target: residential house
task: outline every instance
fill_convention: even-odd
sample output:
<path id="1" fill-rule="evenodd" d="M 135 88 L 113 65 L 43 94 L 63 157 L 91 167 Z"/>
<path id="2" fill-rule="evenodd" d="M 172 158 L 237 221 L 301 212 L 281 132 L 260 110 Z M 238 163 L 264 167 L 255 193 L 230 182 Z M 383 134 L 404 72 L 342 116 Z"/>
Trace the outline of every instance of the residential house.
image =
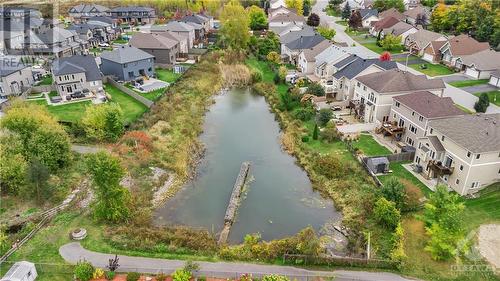
<path id="1" fill-rule="evenodd" d="M 345 0 L 341 5 L 342 9 L 348 2 L 351 9 L 355 10 L 359 9 L 370 8 L 373 6 L 373 0 Z"/>
<path id="2" fill-rule="evenodd" d="M 390 61 L 382 61 L 378 58 L 366 59 L 353 54 L 349 56 L 333 65 L 334 71 L 332 78 L 334 90 L 333 91 L 333 97 L 343 101 L 352 99 L 354 94 L 354 80 L 356 77 L 366 75 L 372 73 L 385 71 L 391 69 L 397 69 L 397 65 L 396 62 Z"/>
<path id="3" fill-rule="evenodd" d="M 122 32 L 121 28 L 117 25 L 118 20 L 108 17 L 94 17 L 87 20 L 87 24 L 92 25 L 93 27 L 93 36 L 98 39 L 99 42 L 104 42 L 108 43 L 120 37 Z"/>
<path id="4" fill-rule="evenodd" d="M 391 17 L 395 18 L 399 21 L 404 21 L 406 17 L 405 16 L 405 15 L 400 12 L 396 9 L 395 8 L 391 8 L 389 9 L 379 13 L 379 19 L 383 19 Z"/>
<path id="5" fill-rule="evenodd" d="M 423 26 L 427 26 L 430 23 L 431 13 L 428 7 L 425 7 L 421 5 L 418 5 L 414 7 L 409 9 L 408 9 L 403 13 L 405 17 L 405 21 L 410 24 L 415 26 L 419 25 Z"/>
<path id="6" fill-rule="evenodd" d="M 332 76 L 334 72 L 334 68 L 333 65 L 339 61 L 353 54 L 357 54 L 358 53 L 357 49 L 362 49 L 358 46 L 354 47 L 341 47 L 335 44 L 330 46 L 322 52 L 315 56 L 315 75 L 320 79 L 326 79 Z"/>
<path id="7" fill-rule="evenodd" d="M 318 44 L 308 49 L 306 49 L 302 50 L 299 54 L 298 61 L 298 68 L 302 73 L 307 75 L 309 74 L 313 74 L 315 69 L 315 64 L 316 60 L 315 57 L 320 53 L 333 44 L 328 40 L 325 40 L 323 41 L 322 41 Z"/>
<path id="8" fill-rule="evenodd" d="M 425 137 L 420 138 L 414 161 L 416 165 L 422 167 L 422 175 L 436 183 L 445 184 L 461 195 L 466 195 L 474 193 L 491 184 L 500 181 L 500 114 L 471 114 L 433 120 L 429 122 Z"/>
<path id="9" fill-rule="evenodd" d="M 177 41 L 179 45 L 179 50 L 178 57 L 187 57 L 189 49 L 188 46 L 188 41 L 186 36 L 181 35 L 171 32 L 158 32 L 157 34 L 168 38 Z"/>
<path id="10" fill-rule="evenodd" d="M 71 22 L 75 23 L 79 23 L 84 22 L 90 18 L 95 17 L 103 17 L 110 16 L 110 9 L 101 5 L 93 4 L 80 4 L 69 9 L 68 13 L 70 18 Z"/>
<path id="11" fill-rule="evenodd" d="M 156 58 L 156 63 L 165 64 L 172 64 L 176 62 L 177 56 L 179 52 L 179 43 L 178 41 L 156 33 L 136 33 L 129 42 L 132 46 L 137 48 L 150 54 Z"/>
<path id="12" fill-rule="evenodd" d="M 299 38 L 303 37 L 312 36 L 317 34 L 313 27 L 306 25 L 301 27 L 297 30 L 292 30 L 285 33 L 281 33 L 279 37 L 280 43 L 280 49 L 282 56 L 286 58 L 286 56 L 284 53 L 285 49 L 285 45 Z"/>
<path id="13" fill-rule="evenodd" d="M 492 73 L 500 68 L 500 53 L 489 49 L 488 49 L 469 55 L 463 56 L 457 59 L 456 63 L 456 67 L 465 70 L 465 74 L 475 79 L 489 79 Z"/>
<path id="14" fill-rule="evenodd" d="M 378 72 L 373 73 L 357 77 L 354 82 L 355 87 L 353 100 L 356 105 L 356 113 L 364 122 L 369 123 L 377 122 L 382 123 L 387 122 L 389 119 L 392 102 L 393 97 L 418 91 L 428 91 L 441 97 L 446 86 L 442 79 L 429 79 L 424 75 L 416 75 L 409 72 L 396 69 L 391 69 L 386 71 Z"/>
<path id="15" fill-rule="evenodd" d="M 372 22 L 375 22 L 379 20 L 378 15 L 378 10 L 376 9 L 370 9 L 366 8 L 368 9 L 359 9 L 360 14 L 362 18 L 362 27 L 366 28 L 370 28 L 372 24 Z"/>
<path id="16" fill-rule="evenodd" d="M 490 74 L 489 84 L 500 88 L 500 69 L 498 69 Z"/>
<path id="17" fill-rule="evenodd" d="M 272 9 L 276 9 L 280 7 L 285 7 L 286 5 L 285 0 L 270 0 L 269 3 L 269 7 L 270 11 Z"/>
<path id="18" fill-rule="evenodd" d="M 187 22 L 185 23 L 193 27 L 195 32 L 194 46 L 200 48 L 202 48 L 207 42 L 207 35 L 203 25 L 192 22 Z"/>
<path id="19" fill-rule="evenodd" d="M 440 49 L 442 46 L 448 42 L 447 40 L 443 40 L 437 39 L 438 40 L 434 40 L 427 44 L 424 48 L 422 59 L 431 63 L 435 64 L 440 62 L 441 61 L 442 55 Z"/>
<path id="20" fill-rule="evenodd" d="M 89 48 L 92 48 L 97 46 L 99 42 L 100 41 L 96 38 L 94 36 L 93 30 L 94 26 L 84 23 L 82 24 L 74 24 L 67 28 L 68 30 L 72 30 L 76 32 L 81 40 L 85 41 L 89 43 Z"/>
<path id="21" fill-rule="evenodd" d="M 421 91 L 397 96 L 393 98 L 389 120 L 391 127 L 402 128 L 394 137 L 411 146 L 416 146 L 418 143 L 418 139 L 425 136 L 428 128 L 429 121 L 441 118 L 445 118 L 453 116 L 464 115 L 465 113 L 456 106 L 450 97 L 440 97 L 428 91 Z"/>
<path id="22" fill-rule="evenodd" d="M 54 61 L 52 65 L 52 71 L 53 81 L 57 91 L 63 100 L 71 99 L 72 98 L 67 96 L 78 92 L 86 95 L 91 94 L 95 94 L 102 90 L 102 77 L 94 57 L 90 55 L 76 55 L 69 57 L 61 58 Z"/>
<path id="23" fill-rule="evenodd" d="M 461 56 L 471 55 L 478 52 L 489 49 L 490 47 L 488 42 L 479 42 L 474 39 L 466 34 L 461 35 L 457 36 L 450 39 L 439 49 L 441 53 L 441 58 L 444 63 L 453 67 L 461 69 L 461 65 L 460 61 L 457 65 L 457 61 Z"/>
<path id="24" fill-rule="evenodd" d="M 111 75 L 122 81 L 130 81 L 142 77 L 149 77 L 154 76 L 155 72 L 154 68 L 155 58 L 153 55 L 134 47 L 130 46 L 122 46 L 111 51 L 106 51 L 101 54 L 101 70 L 104 75 Z"/>
<path id="25" fill-rule="evenodd" d="M 422 1 L 419 0 L 403 0 L 404 6 L 405 6 L 405 10 L 407 10 L 420 6 L 420 2 Z"/>
<path id="26" fill-rule="evenodd" d="M 190 25 L 186 23 L 178 21 L 171 21 L 164 25 L 153 25 L 151 28 L 151 32 L 157 33 L 162 32 L 168 32 L 181 36 L 186 37 L 188 41 L 188 47 L 189 49 L 193 48 L 194 44 L 195 36 L 195 28 Z"/>
<path id="27" fill-rule="evenodd" d="M 31 32 L 23 44 L 23 51 L 25 55 L 30 55 L 37 56 L 58 58 L 81 54 L 87 54 L 89 45 L 87 41 L 81 40 L 79 36 L 75 30 L 69 30 L 58 27 L 55 27 L 47 31 L 40 33 Z"/>
<path id="28" fill-rule="evenodd" d="M 417 32 L 418 30 L 413 26 L 404 22 L 399 22 L 388 28 L 384 28 L 382 31 L 381 35 L 384 36 L 390 34 L 401 37 L 401 44 L 405 43 L 406 39 L 409 35 Z"/>
<path id="29" fill-rule="evenodd" d="M 156 14 L 155 9 L 150 7 L 136 6 L 128 6 L 126 7 L 120 7 L 114 8 L 110 10 L 111 17 L 117 19 L 122 23 L 139 24 L 149 24 L 153 23 L 156 19 Z"/>
<path id="30" fill-rule="evenodd" d="M 3 57 L 2 60 L 0 70 L 0 98 L 15 95 L 19 95 L 29 87 L 33 85 L 34 83 L 33 73 L 32 72 L 31 67 L 25 65 L 15 60 L 8 57 Z"/>
<path id="31" fill-rule="evenodd" d="M 448 39 L 444 35 L 424 29 L 420 29 L 414 33 L 409 34 L 406 38 L 404 44 L 405 48 L 411 53 L 415 55 L 420 56 L 424 55 L 424 51 L 427 46 L 433 41 L 445 41 Z"/>
<path id="32" fill-rule="evenodd" d="M 213 29 L 213 20 L 211 17 L 201 14 L 193 14 L 191 15 L 187 15 L 181 18 L 179 21 L 187 23 L 194 23 L 202 26 L 203 29 L 205 33 Z"/>
<path id="33" fill-rule="evenodd" d="M 6 54 L 7 53 L 16 55 L 23 54 L 23 44 L 27 36 L 29 36 L 30 32 L 42 32 L 46 29 L 44 25 L 44 21 L 40 13 L 36 10 L 20 7 L 0 7 L 0 33 L 3 39 L 3 43 Z"/>
<path id="34" fill-rule="evenodd" d="M 321 35 L 317 34 L 310 36 L 303 36 L 288 43 L 282 45 L 282 57 L 287 61 L 295 65 L 299 64 L 298 63 L 298 57 L 301 51 L 305 49 L 309 49 L 314 47 L 324 41 L 327 41 Z"/>
<path id="35" fill-rule="evenodd" d="M 369 32 L 373 36 L 379 36 L 379 35 L 383 30 L 391 27 L 395 25 L 401 21 L 396 18 L 392 17 L 386 17 L 376 22 L 372 22 L 372 25 Z"/>
<path id="36" fill-rule="evenodd" d="M 286 14 L 278 14 L 274 16 L 268 20 L 269 24 L 269 29 L 272 29 L 271 30 L 276 27 L 281 27 L 289 25 L 290 23 L 294 23 L 298 25 L 304 25 L 305 23 L 305 18 L 294 13 L 290 13 Z"/>
<path id="37" fill-rule="evenodd" d="M 284 6 L 278 6 L 280 7 L 273 8 L 269 8 L 267 12 L 268 16 L 269 19 L 279 14 L 287 14 L 291 13 L 296 14 L 296 10 L 294 9 L 288 8 Z"/>

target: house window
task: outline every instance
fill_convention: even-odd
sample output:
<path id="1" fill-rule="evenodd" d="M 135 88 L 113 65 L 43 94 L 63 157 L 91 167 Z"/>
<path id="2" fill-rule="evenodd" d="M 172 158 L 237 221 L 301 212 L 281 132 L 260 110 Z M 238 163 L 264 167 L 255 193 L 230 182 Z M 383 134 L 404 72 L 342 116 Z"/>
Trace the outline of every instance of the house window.
<path id="1" fill-rule="evenodd" d="M 471 152 L 468 151 L 467 153 L 467 157 L 470 157 L 471 156 Z"/>
<path id="2" fill-rule="evenodd" d="M 459 165 L 461 166 L 459 168 L 461 172 L 463 169 L 463 165 Z"/>
<path id="3" fill-rule="evenodd" d="M 442 136 L 441 141 L 444 141 L 445 137 L 446 136 Z"/>
<path id="4" fill-rule="evenodd" d="M 149 69 L 148 67 L 148 71 L 151 72 L 152 70 L 151 66 Z"/>
<path id="5" fill-rule="evenodd" d="M 398 103 L 397 101 L 395 104 L 396 107 L 399 107 L 400 105 L 399 101 Z"/>
<path id="6" fill-rule="evenodd" d="M 423 116 L 419 116 L 419 121 L 423 122 L 421 121 L 423 121 Z"/>
<path id="7" fill-rule="evenodd" d="M 360 82 L 357 82 L 357 87 L 360 87 Z"/>
<path id="8" fill-rule="evenodd" d="M 412 116 L 416 115 L 415 114 L 415 112 L 412 112 Z"/>
<path id="9" fill-rule="evenodd" d="M 477 154 L 476 157 L 476 159 L 479 159 L 480 158 L 480 154 Z"/>
<path id="10" fill-rule="evenodd" d="M 75 79 L 75 75 L 72 75 L 72 79 L 74 80 Z"/>
<path id="11" fill-rule="evenodd" d="M 480 186 L 480 182 L 477 181 L 472 183 L 471 188 L 476 188 Z"/>
<path id="12" fill-rule="evenodd" d="M 456 179 L 456 184 L 458 185 L 460 181 L 458 180 L 460 179 Z"/>
<path id="13" fill-rule="evenodd" d="M 433 129 L 431 127 L 429 133 L 432 134 L 433 133 Z"/>
<path id="14" fill-rule="evenodd" d="M 367 91 L 366 90 L 366 86 L 363 86 L 363 90 Z"/>

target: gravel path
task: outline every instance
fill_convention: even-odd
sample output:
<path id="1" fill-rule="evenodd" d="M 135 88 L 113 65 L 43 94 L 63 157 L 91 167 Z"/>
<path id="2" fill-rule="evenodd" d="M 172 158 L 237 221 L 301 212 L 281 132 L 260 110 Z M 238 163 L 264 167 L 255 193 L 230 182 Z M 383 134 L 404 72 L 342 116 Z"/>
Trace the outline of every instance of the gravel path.
<path id="1" fill-rule="evenodd" d="M 334 271 L 314 271 L 288 266 L 267 265 L 246 263 L 218 262 L 196 262 L 200 265 L 200 269 L 196 274 L 206 276 L 224 278 L 236 278 L 245 273 L 250 273 L 257 276 L 269 274 L 276 274 L 285 275 L 298 280 L 311 280 L 316 277 L 335 277 L 335 281 L 407 281 L 415 279 L 407 279 L 393 273 L 377 272 L 349 271 L 340 270 Z M 144 273 L 157 273 L 162 272 L 168 274 L 184 266 L 185 261 L 125 256 L 118 256 L 120 267 L 117 271 L 126 272 L 134 271 Z M 114 255 L 94 252 L 85 249 L 77 242 L 73 242 L 62 246 L 59 250 L 60 254 L 67 263 L 75 264 L 81 260 L 85 259 L 97 267 L 105 268 L 109 259 L 114 257 Z"/>

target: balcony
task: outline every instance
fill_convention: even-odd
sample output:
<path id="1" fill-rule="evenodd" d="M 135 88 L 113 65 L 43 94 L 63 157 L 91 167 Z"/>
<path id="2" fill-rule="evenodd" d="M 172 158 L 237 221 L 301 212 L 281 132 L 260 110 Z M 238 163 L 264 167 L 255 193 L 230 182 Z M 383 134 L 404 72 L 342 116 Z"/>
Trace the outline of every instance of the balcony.
<path id="1" fill-rule="evenodd" d="M 432 178 L 440 177 L 445 175 L 449 175 L 453 174 L 454 168 L 455 167 L 450 167 L 446 166 L 440 161 L 434 160 L 430 160 L 428 163 L 427 167 L 429 168 L 429 177 Z"/>
<path id="2" fill-rule="evenodd" d="M 404 133 L 405 129 L 404 127 L 400 127 L 396 122 L 384 122 L 380 127 L 376 129 L 376 133 L 380 134 L 384 134 L 384 136 L 390 136 L 394 138 L 398 138 L 399 137 Z"/>
<path id="3" fill-rule="evenodd" d="M 323 81 L 321 84 L 323 87 L 325 91 L 325 93 L 332 93 L 336 92 L 336 87 L 333 82 L 334 81 Z"/>

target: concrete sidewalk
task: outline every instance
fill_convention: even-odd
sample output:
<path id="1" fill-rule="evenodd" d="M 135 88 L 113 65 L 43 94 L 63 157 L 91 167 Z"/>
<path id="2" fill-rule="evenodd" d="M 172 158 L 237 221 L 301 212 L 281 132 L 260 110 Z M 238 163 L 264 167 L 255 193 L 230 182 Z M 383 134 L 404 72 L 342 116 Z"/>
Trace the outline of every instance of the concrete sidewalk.
<path id="1" fill-rule="evenodd" d="M 415 279 L 407 279 L 393 273 L 377 272 L 351 271 L 338 270 L 336 271 L 314 271 L 288 266 L 283 266 L 229 262 L 196 262 L 200 265 L 200 269 L 197 274 L 211 277 L 226 278 L 237 278 L 243 274 L 248 273 L 258 276 L 270 274 L 275 274 L 286 275 L 292 279 L 303 280 L 311 280 L 316 277 L 335 277 L 335 281 L 407 281 Z M 144 273 L 150 273 L 154 274 L 162 272 L 168 274 L 184 266 L 185 261 L 126 256 L 119 255 L 119 262 L 120 266 L 118 271 L 123 272 L 129 272 L 134 271 Z M 63 245 L 59 250 L 60 254 L 67 263 L 75 264 L 82 259 L 88 261 L 97 267 L 104 268 L 108 265 L 109 259 L 114 258 L 114 255 L 94 252 L 84 249 L 78 242 L 74 242 Z"/>

